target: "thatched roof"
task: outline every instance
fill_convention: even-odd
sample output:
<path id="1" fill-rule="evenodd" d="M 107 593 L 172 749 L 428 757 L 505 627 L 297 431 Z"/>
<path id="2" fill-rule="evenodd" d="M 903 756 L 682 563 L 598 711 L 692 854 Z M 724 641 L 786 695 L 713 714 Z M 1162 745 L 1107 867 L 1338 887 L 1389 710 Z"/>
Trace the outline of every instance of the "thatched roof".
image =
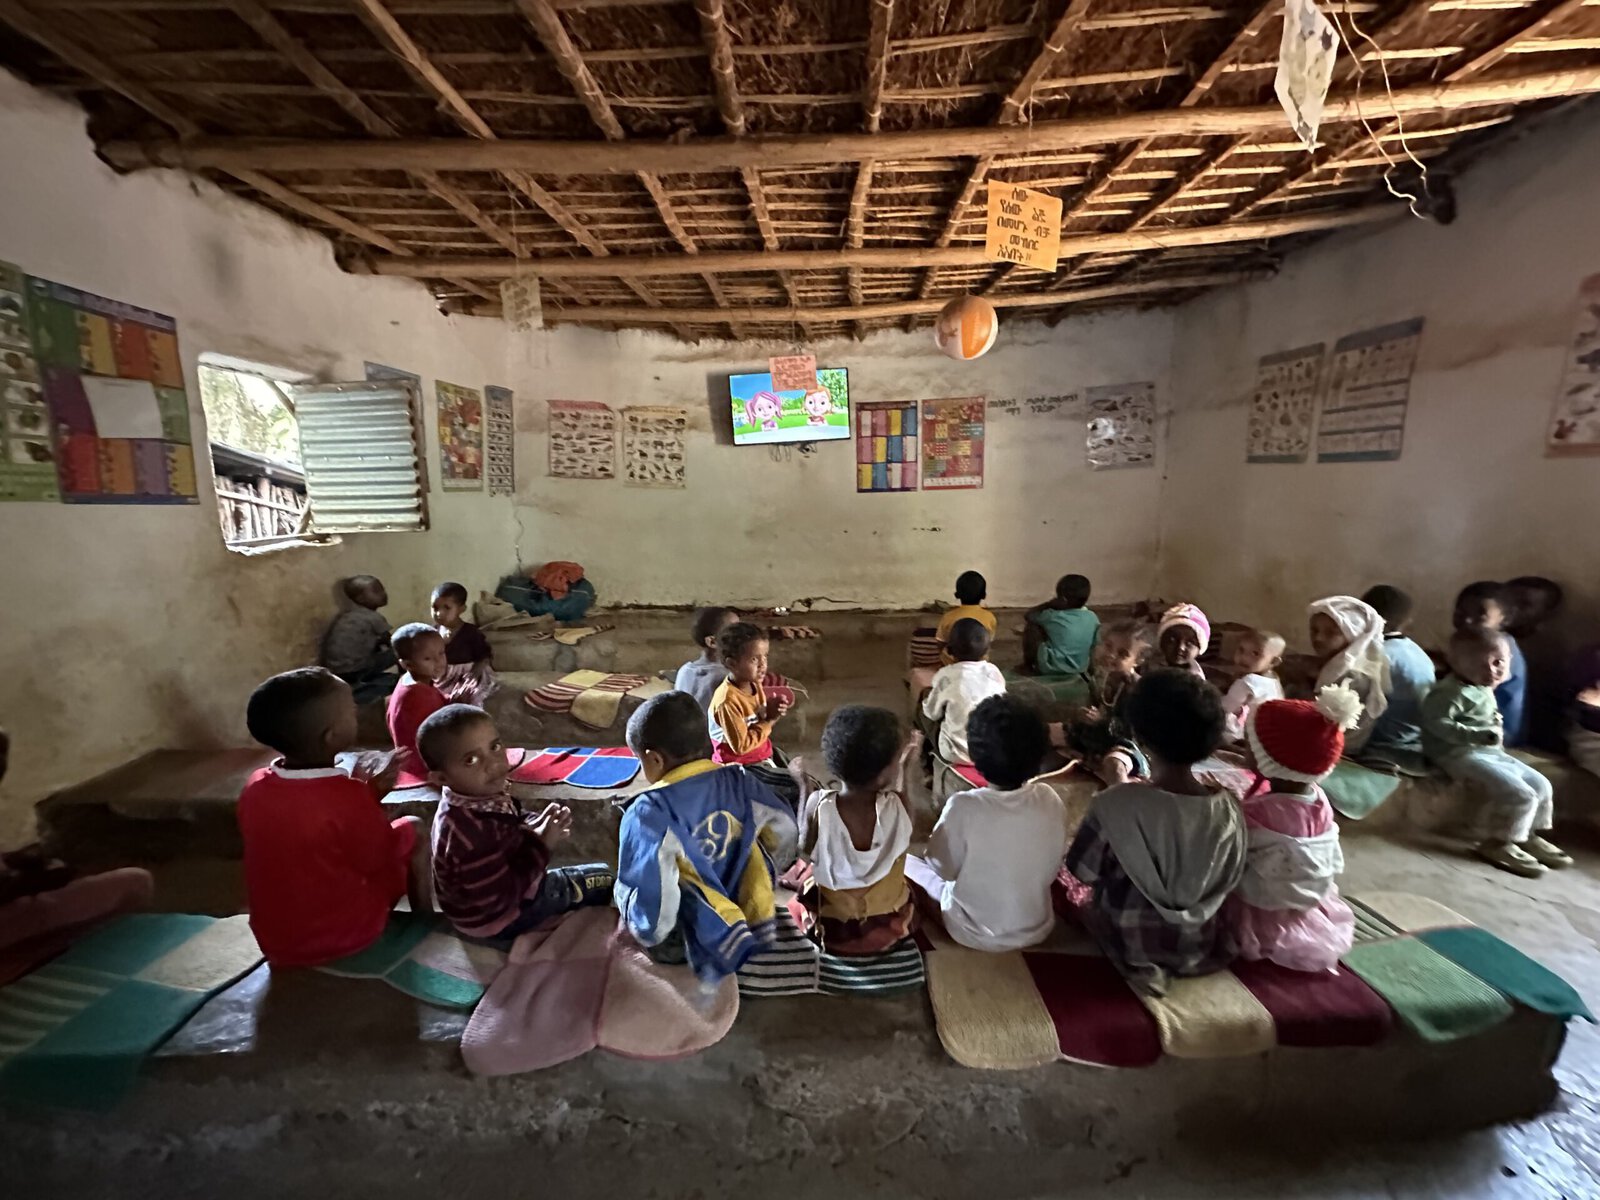
<path id="1" fill-rule="evenodd" d="M 968 290 L 1039 316 L 1110 304 L 1171 300 L 1274 268 L 1282 252 L 1335 226 L 1402 212 L 1384 177 L 1434 215 L 1449 215 L 1448 168 L 1533 110 L 1600 89 L 1600 0 L 1337 0 L 1322 5 L 1345 37 L 1317 153 L 1297 146 L 1272 94 L 1283 0 L 221 0 L 0 0 L 0 21 L 24 36 L 0 42 L 0 61 L 42 87 L 80 96 L 103 154 L 117 166 L 183 165 L 333 237 L 349 268 L 425 278 L 448 307 L 489 309 L 505 276 L 531 268 L 543 277 L 547 319 L 674 328 L 683 337 L 832 335 L 927 319 L 943 300 Z M 1056 274 L 993 264 L 982 257 L 987 182 L 1021 182 L 1064 199 L 1063 256 Z"/>

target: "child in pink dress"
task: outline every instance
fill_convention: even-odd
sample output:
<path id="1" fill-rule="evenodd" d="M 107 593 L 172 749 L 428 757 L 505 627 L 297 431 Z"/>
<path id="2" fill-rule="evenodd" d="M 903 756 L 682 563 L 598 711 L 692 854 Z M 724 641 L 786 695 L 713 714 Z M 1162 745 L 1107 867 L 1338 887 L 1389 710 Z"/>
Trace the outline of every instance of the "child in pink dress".
<path id="1" fill-rule="evenodd" d="M 1344 865 L 1334 813 L 1318 783 L 1332 771 L 1343 753 L 1344 731 L 1360 720 L 1361 698 L 1349 687 L 1334 685 L 1320 690 L 1315 701 L 1265 701 L 1250 712 L 1245 723 L 1246 742 L 1259 780 L 1241 803 L 1248 834 L 1246 871 L 1226 907 L 1230 945 L 1237 958 L 1270 961 L 1287 968 L 1305 971 L 1333 970 L 1354 939 L 1354 915 L 1338 894 L 1336 880 Z"/>

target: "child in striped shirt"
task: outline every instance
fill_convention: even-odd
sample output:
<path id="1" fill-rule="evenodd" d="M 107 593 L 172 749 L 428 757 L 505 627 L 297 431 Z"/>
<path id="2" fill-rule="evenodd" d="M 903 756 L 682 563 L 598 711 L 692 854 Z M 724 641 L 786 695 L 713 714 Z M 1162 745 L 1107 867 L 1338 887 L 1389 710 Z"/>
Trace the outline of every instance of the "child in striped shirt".
<path id="1" fill-rule="evenodd" d="M 417 750 L 443 795 L 432 825 L 432 873 L 436 905 L 462 935 L 507 942 L 560 914 L 581 906 L 609 903 L 615 875 L 603 864 L 550 868 L 552 850 L 571 836 L 572 814 L 564 805 L 552 804 L 537 813 L 526 813 L 508 790 L 509 766 L 505 750 L 491 717 L 481 709 L 460 704 L 446 706 L 424 720 L 417 736 Z"/>

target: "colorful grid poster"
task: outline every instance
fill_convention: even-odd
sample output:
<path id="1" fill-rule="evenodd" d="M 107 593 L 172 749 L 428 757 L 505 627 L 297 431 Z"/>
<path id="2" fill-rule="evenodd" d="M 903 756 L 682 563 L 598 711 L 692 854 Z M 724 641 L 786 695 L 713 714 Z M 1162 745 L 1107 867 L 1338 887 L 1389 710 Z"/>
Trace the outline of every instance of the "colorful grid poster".
<path id="1" fill-rule="evenodd" d="M 1547 434 L 1546 453 L 1552 456 L 1600 454 L 1600 273 L 1584 279 L 1578 290 L 1578 316 L 1566 358 L 1566 364 Z"/>
<path id="2" fill-rule="evenodd" d="M 1247 461 L 1251 463 L 1304 463 L 1309 455 L 1318 389 L 1321 380 L 1325 343 L 1275 353 L 1259 359 L 1257 382 L 1252 398 L 1247 437 Z"/>
<path id="3" fill-rule="evenodd" d="M 59 501 L 60 495 L 52 439 L 50 413 L 46 404 L 32 342 L 26 276 L 12 264 L 0 263 L 0 501 Z"/>
<path id="4" fill-rule="evenodd" d="M 485 388 L 486 412 L 486 432 L 485 465 L 489 494 L 494 495 L 512 495 L 515 487 L 513 393 L 509 388 L 490 385 Z"/>
<path id="5" fill-rule="evenodd" d="M 484 435 L 484 409 L 482 393 L 477 390 L 436 379 L 437 413 L 442 485 L 444 490 L 483 490 Z"/>
<path id="6" fill-rule="evenodd" d="M 68 502 L 190 504 L 198 501 L 187 397 L 173 318 L 38 278 L 28 278 L 27 287 L 36 356 L 55 429 L 56 461 L 62 499 Z"/>
<path id="7" fill-rule="evenodd" d="M 961 398 L 922 401 L 922 485 L 923 489 L 981 489 L 983 482 L 983 456 L 985 433 L 985 399 L 981 397 Z"/>
<path id="8" fill-rule="evenodd" d="M 614 411 L 602 402 L 550 400 L 549 405 L 549 449 L 548 472 L 551 477 L 582 479 L 615 479 L 616 419 Z"/>
<path id="9" fill-rule="evenodd" d="M 1421 317 L 1349 335 L 1336 343 L 1327 374 L 1327 387 L 1318 427 L 1318 462 L 1382 461 L 1398 459 L 1401 454 L 1411 378 L 1424 322 Z"/>
<path id="10" fill-rule="evenodd" d="M 857 405 L 856 420 L 858 492 L 887 492 L 916 491 L 918 486 L 918 408 L 916 402 L 870 402 Z"/>

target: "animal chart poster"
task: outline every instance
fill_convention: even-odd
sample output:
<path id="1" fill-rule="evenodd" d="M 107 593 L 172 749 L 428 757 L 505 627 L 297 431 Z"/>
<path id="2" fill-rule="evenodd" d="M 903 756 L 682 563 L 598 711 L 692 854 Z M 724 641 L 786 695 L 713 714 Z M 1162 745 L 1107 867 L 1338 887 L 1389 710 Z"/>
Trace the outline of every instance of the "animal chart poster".
<path id="1" fill-rule="evenodd" d="M 1420 317 L 1346 336 L 1336 343 L 1327 372 L 1326 392 L 1319 422 L 1317 440 L 1318 462 L 1384 461 L 1400 458 L 1409 399 L 1409 388 L 1424 322 Z"/>
<path id="2" fill-rule="evenodd" d="M 491 385 L 485 387 L 486 415 L 485 469 L 489 493 L 493 495 L 512 495 L 515 487 L 513 391 L 507 388 Z"/>
<path id="3" fill-rule="evenodd" d="M 1154 466 L 1156 445 L 1155 387 L 1153 383 L 1143 382 L 1134 384 L 1100 386 L 1086 389 L 1086 458 L 1092 469 L 1104 469 Z"/>
<path id="4" fill-rule="evenodd" d="M 576 479 L 615 479 L 616 420 L 614 411 L 603 403 L 591 401 L 553 401 L 549 402 L 549 476 Z"/>
<path id="5" fill-rule="evenodd" d="M 680 407 L 660 406 L 640 406 L 623 410 L 623 440 L 624 482 L 635 487 L 683 488 L 685 484 L 686 444 L 689 410 Z"/>
<path id="6" fill-rule="evenodd" d="M 1577 319 L 1547 437 L 1547 454 L 1554 456 L 1600 454 L 1600 273 L 1586 278 L 1579 287 Z"/>
<path id="7" fill-rule="evenodd" d="M 857 476 L 857 492 L 901 492 L 918 490 L 918 405 L 914 402 L 871 402 L 858 405 L 856 412 Z"/>
<path id="8" fill-rule="evenodd" d="M 43 392 L 54 426 L 54 451 L 62 500 L 77 503 L 194 504 L 198 496 L 187 399 L 174 319 L 47 280 L 27 278 L 28 309 Z"/>
<path id="9" fill-rule="evenodd" d="M 1247 461 L 1251 463 L 1304 463 L 1309 456 L 1318 394 L 1325 354 L 1325 342 L 1267 355 L 1259 360 L 1256 387 L 1252 397 L 1248 428 Z"/>
<path id="10" fill-rule="evenodd" d="M 985 399 L 981 397 L 961 398 L 922 401 L 922 486 L 924 490 L 945 489 L 977 489 L 983 486 L 985 427 Z"/>
<path id="11" fill-rule="evenodd" d="M 52 438 L 51 421 L 33 348 L 26 279 L 21 270 L 9 264 L 0 263 L 0 501 L 59 501 L 60 496 Z"/>
<path id="12" fill-rule="evenodd" d="M 438 380 L 436 385 L 438 432 L 443 490 L 482 490 L 484 485 L 484 403 L 481 391 Z"/>

